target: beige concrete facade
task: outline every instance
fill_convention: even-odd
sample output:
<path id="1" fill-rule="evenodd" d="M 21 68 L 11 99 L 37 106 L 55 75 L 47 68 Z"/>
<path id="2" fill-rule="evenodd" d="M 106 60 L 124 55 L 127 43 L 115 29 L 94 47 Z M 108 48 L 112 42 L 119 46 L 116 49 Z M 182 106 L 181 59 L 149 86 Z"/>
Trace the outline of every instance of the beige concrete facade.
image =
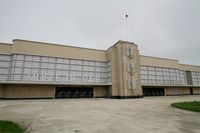
<path id="1" fill-rule="evenodd" d="M 193 88 L 193 94 L 195 94 L 199 95 L 200 93 L 200 88 Z"/>
<path id="2" fill-rule="evenodd" d="M 156 57 L 152 57 L 148 56 L 140 55 L 140 65 L 153 66 L 168 68 L 177 68 L 182 70 L 195 71 L 200 72 L 200 66 L 185 64 L 180 64 L 178 60 L 163 58 Z"/>
<path id="3" fill-rule="evenodd" d="M 11 54 L 12 48 L 12 44 L 0 43 L 0 54 Z"/>
<path id="4" fill-rule="evenodd" d="M 138 46 L 131 42 L 119 41 L 108 49 L 106 50 L 101 50 L 62 45 L 31 41 L 15 39 L 12 44 L 0 43 L 0 55 L 9 55 L 11 56 L 7 62 L 7 64 L 15 58 L 14 56 L 21 55 L 58 58 L 69 59 L 75 59 L 81 62 L 85 61 L 102 62 L 107 64 L 101 68 L 106 69 L 107 75 L 107 81 L 110 77 L 110 80 L 104 83 L 96 82 L 92 83 L 88 83 L 89 87 L 93 88 L 93 97 L 121 98 L 135 98 L 143 96 L 143 89 L 144 84 L 141 81 L 141 72 L 140 67 L 143 66 L 155 67 L 171 69 L 194 72 L 198 77 L 198 72 L 200 72 L 200 66 L 189 65 L 183 64 L 179 64 L 178 60 L 146 56 L 139 54 Z M 12 79 L 12 75 L 8 75 L 8 80 L 0 81 L 0 98 L 55 98 L 56 88 L 61 86 L 66 87 L 87 86 L 87 83 L 80 81 L 80 83 L 68 82 L 56 83 L 58 82 L 47 82 L 23 81 L 23 75 L 19 77 L 21 79 L 16 81 Z M 172 85 L 177 87 L 171 87 L 168 85 L 155 85 L 155 87 L 159 87 L 164 88 L 165 95 L 181 95 L 190 94 L 190 88 L 194 89 L 193 90 L 193 94 L 200 94 L 200 85 L 198 85 L 198 78 L 197 81 L 197 85 Z M 25 56 L 22 56 L 22 71 L 25 71 Z M 84 64 L 80 68 L 81 73 L 85 73 Z M 12 62 L 10 65 L 7 69 L 8 69 L 8 74 L 12 73 L 11 66 Z M 53 61 L 51 64 L 53 64 L 55 69 L 52 73 L 55 73 L 57 66 Z M 94 66 L 95 72 L 94 77 L 98 74 L 96 66 L 95 68 Z M 4 74 L 3 71 L 6 70 L 3 66 L 2 68 L 2 74 Z M 150 88 L 153 88 L 154 85 L 149 84 Z M 39 72 L 44 68 L 38 68 Z M 1 62 L 6 62 L 3 58 Z M 70 66 L 78 66 L 77 64 Z M 144 85 L 148 87 L 148 83 Z M 42 62 L 38 67 L 41 67 Z M 106 67 L 110 65 L 110 68 Z M 26 61 L 29 62 L 34 62 L 32 61 Z M 0 73 L 1 76 L 1 70 Z"/>
<path id="5" fill-rule="evenodd" d="M 77 47 L 65 45 L 60 45 L 45 43 L 29 41 L 19 40 L 14 40 L 13 43 L 12 49 L 12 53 L 28 54 L 33 55 L 47 56 L 54 57 L 70 58 L 81 59 L 93 60 L 106 61 L 106 55 L 105 51 L 101 50 L 91 49 Z"/>
<path id="6" fill-rule="evenodd" d="M 178 60 L 170 59 L 160 58 L 156 57 L 152 57 L 148 56 L 140 55 L 140 65 L 145 66 L 155 67 L 162 68 L 172 69 L 184 71 L 196 72 L 200 72 L 200 66 L 191 65 L 185 64 L 180 64 Z M 169 95 L 190 95 L 191 93 L 195 94 L 199 94 L 200 89 L 199 85 L 196 86 L 199 86 L 195 88 L 195 86 L 189 85 L 183 85 L 182 87 L 177 85 L 157 85 L 159 86 L 150 85 L 152 89 L 153 88 L 164 88 L 164 92 L 166 96 Z M 190 88 L 191 88 L 193 92 L 190 92 Z M 146 84 L 145 87 L 147 86 Z"/>
<path id="7" fill-rule="evenodd" d="M 189 88 L 185 87 L 177 88 L 179 87 L 166 87 L 165 90 L 165 94 L 166 96 L 177 95 L 189 95 L 190 93 L 190 92 Z"/>
<path id="8" fill-rule="evenodd" d="M 3 92 L 2 98 L 54 98 L 55 96 L 55 86 L 43 85 L 3 85 L 3 87 L 1 89 Z"/>
<path id="9" fill-rule="evenodd" d="M 94 98 L 103 98 L 107 97 L 107 87 L 96 86 L 95 88 L 94 86 Z"/>
<path id="10" fill-rule="evenodd" d="M 4 97 L 4 92 L 3 85 L 0 85 L 0 98 Z"/>
<path id="11" fill-rule="evenodd" d="M 108 55 L 110 58 L 112 65 L 112 88 L 111 86 L 112 92 L 112 96 L 115 97 L 122 96 L 122 97 L 141 96 L 142 94 L 141 90 L 140 77 L 140 72 L 139 57 L 139 53 L 137 45 L 133 44 L 129 44 L 128 42 L 118 42 L 112 47 L 108 50 Z M 128 84 L 129 84 L 128 81 L 134 79 L 136 83 L 135 84 L 135 89 L 129 89 Z M 129 63 L 133 63 L 134 69 L 134 71 L 133 72 L 129 72 L 128 67 L 129 67 Z M 131 48 L 133 51 L 132 57 L 128 57 L 127 54 L 129 48 Z"/>
<path id="12" fill-rule="evenodd" d="M 7 98 L 9 99 L 16 98 L 14 99 L 18 98 L 22 99 L 26 98 L 30 99 L 41 98 L 47 98 L 54 99 L 55 97 L 55 95 L 56 85 L 39 85 L 31 84 L 33 85 L 21 84 L 17 84 L 19 85 L 13 84 L 3 84 L 5 85 L 0 85 L 0 98 Z M 103 98 L 107 97 L 107 87 L 101 86 L 94 86 L 94 98 Z M 65 87 L 74 87 L 74 86 L 62 86 Z"/>
<path id="13" fill-rule="evenodd" d="M 183 64 L 179 64 L 179 68 L 182 70 L 191 71 L 195 71 L 200 72 L 200 66 L 193 65 Z"/>
<path id="14" fill-rule="evenodd" d="M 178 60 L 169 59 L 156 57 L 152 57 L 148 56 L 140 55 L 140 65 L 155 66 L 164 67 L 175 68 L 179 68 L 179 65 Z"/>

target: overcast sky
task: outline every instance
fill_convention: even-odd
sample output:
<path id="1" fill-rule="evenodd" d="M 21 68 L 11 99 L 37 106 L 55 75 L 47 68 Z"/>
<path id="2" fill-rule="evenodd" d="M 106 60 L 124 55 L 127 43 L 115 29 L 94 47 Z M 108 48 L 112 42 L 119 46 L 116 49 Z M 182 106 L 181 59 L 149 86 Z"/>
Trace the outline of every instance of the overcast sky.
<path id="1" fill-rule="evenodd" d="M 13 39 L 21 39 L 46 42 L 62 44 L 68 44 L 76 46 L 86 47 L 105 50 L 119 40 L 126 40 L 135 42 L 139 46 L 140 54 L 152 56 L 171 58 L 175 59 L 179 59 L 180 63 L 186 63 L 200 65 L 200 0 L 0 0 L 0 42 L 4 42 L 11 43 Z M 126 19 L 125 14 L 129 14 L 128 19 Z"/>

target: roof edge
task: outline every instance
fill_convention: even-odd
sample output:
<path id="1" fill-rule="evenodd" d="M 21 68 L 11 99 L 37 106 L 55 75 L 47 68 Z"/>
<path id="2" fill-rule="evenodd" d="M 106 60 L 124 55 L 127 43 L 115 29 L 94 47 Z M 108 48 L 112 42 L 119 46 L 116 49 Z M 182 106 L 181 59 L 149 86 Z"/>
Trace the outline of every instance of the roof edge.
<path id="1" fill-rule="evenodd" d="M 10 43 L 6 43 L 0 42 L 0 44 L 5 45 L 13 45 Z"/>
<path id="2" fill-rule="evenodd" d="M 200 67 L 200 65 L 196 65 L 188 64 L 184 64 L 180 63 L 179 65 L 185 65 L 189 66 Z"/>
<path id="3" fill-rule="evenodd" d="M 77 48 L 84 49 L 93 50 L 98 51 L 105 52 L 106 50 L 97 49 L 91 48 L 82 47 L 69 45 L 68 44 L 64 45 L 66 44 L 63 44 L 49 43 L 47 42 L 33 41 L 20 39 L 13 39 L 13 42 L 18 41 L 29 42 L 42 44 L 49 45 L 53 45 L 67 47 Z"/>
<path id="4" fill-rule="evenodd" d="M 153 58 L 162 59 L 166 60 L 170 60 L 179 62 L 179 60 L 177 59 L 173 59 L 160 57 L 151 56 L 143 55 L 140 54 L 140 56 L 148 57 Z"/>
<path id="5" fill-rule="evenodd" d="M 126 41 L 120 40 L 118 41 L 114 44 L 109 47 L 106 51 L 107 51 L 111 48 L 115 46 L 120 43 L 127 43 L 137 46 L 139 45 L 137 45 L 133 42 Z"/>

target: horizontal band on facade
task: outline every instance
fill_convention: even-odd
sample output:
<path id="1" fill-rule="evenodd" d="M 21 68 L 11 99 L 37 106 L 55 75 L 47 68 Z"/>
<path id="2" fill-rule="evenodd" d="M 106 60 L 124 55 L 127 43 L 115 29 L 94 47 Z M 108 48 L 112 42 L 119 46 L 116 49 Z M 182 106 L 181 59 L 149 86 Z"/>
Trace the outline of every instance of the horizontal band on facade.
<path id="1" fill-rule="evenodd" d="M 139 98 L 143 98 L 143 95 L 139 95 L 141 96 L 111 96 L 111 99 L 130 99 Z"/>
<path id="2" fill-rule="evenodd" d="M 29 98 L 6 98 L 2 97 L 4 98 L 0 98 L 2 100 L 32 100 L 39 99 L 37 100 L 42 99 L 54 99 L 54 97 L 43 97 Z"/>
<path id="3" fill-rule="evenodd" d="M 190 94 L 169 94 L 165 96 L 179 96 L 188 95 L 192 95 Z M 191 94 L 194 95 L 200 95 L 200 93 L 196 93 L 198 94 Z"/>

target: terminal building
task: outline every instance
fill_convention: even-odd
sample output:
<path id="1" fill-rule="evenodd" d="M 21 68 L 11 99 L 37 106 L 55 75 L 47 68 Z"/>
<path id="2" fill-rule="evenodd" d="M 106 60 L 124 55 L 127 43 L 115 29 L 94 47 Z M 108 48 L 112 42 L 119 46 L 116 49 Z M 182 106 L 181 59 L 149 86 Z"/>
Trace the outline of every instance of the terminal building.
<path id="1" fill-rule="evenodd" d="M 121 98 L 140 98 L 144 96 L 157 96 L 180 95 L 194 95 L 200 94 L 200 66 L 180 64 L 178 60 L 146 56 L 140 55 L 137 45 L 131 42 L 123 41 L 119 41 L 115 44 L 106 50 L 101 50 L 77 47 L 66 45 L 51 44 L 47 43 L 23 40 L 15 39 L 12 44 L 0 43 L 0 99 L 43 98 Z"/>

